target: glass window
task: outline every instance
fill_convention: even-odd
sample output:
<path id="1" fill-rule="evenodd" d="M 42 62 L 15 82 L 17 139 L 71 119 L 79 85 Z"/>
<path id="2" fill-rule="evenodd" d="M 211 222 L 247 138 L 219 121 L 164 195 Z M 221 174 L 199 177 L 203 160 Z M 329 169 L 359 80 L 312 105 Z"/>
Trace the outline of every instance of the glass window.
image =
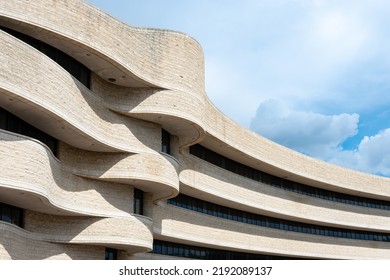
<path id="1" fill-rule="evenodd" d="M 143 195 L 143 191 L 138 189 L 134 188 L 134 195 L 133 208 L 133 212 L 136 214 L 143 215 Z"/>
<path id="2" fill-rule="evenodd" d="M 0 203 L 0 220 L 9 223 L 16 225 L 20 227 L 23 227 L 23 209 L 10 205 L 4 203 Z"/>
<path id="3" fill-rule="evenodd" d="M 161 152 L 163 152 L 167 154 L 171 154 L 170 139 L 171 136 L 169 132 L 163 129 L 162 128 L 161 135 L 161 139 L 162 143 L 161 148 Z"/>
<path id="4" fill-rule="evenodd" d="M 172 252 L 173 257 L 174 256 L 192 258 L 198 259 L 211 260 L 241 260 L 250 259 L 254 260 L 271 259 L 294 259 L 292 258 L 267 255 L 245 253 L 230 251 L 208 248 L 188 245 L 170 242 L 165 241 L 155 240 L 154 243 L 153 253 L 167 255 L 168 252 Z M 167 248 L 166 250 L 161 251 L 156 248 L 159 246 Z M 173 249 L 168 249 L 172 247 Z M 178 250 L 174 249 L 178 248 Z"/>
<path id="5" fill-rule="evenodd" d="M 117 249 L 110 248 L 106 248 L 105 253 L 105 260 L 117 260 Z"/>

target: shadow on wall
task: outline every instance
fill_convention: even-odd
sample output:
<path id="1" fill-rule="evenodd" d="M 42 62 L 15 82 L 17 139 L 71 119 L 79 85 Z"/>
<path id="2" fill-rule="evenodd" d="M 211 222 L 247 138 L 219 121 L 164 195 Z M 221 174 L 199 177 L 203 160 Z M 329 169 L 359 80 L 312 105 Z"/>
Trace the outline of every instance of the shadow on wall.
<path id="1" fill-rule="evenodd" d="M 119 114 L 125 115 L 125 116 L 159 124 L 166 129 L 172 134 L 178 136 L 180 141 L 179 146 L 188 146 L 198 142 L 205 137 L 204 121 L 205 107 L 204 100 L 206 97 L 201 94 L 196 95 L 174 90 L 155 88 L 127 88 L 109 83 L 99 77 L 95 73 L 91 75 L 93 95 L 99 96 L 104 106 Z"/>
<path id="2" fill-rule="evenodd" d="M 1 230 L 0 239 L 0 259 L 27 260 L 55 259 L 57 258 L 62 259 L 89 260 L 104 260 L 105 247 L 101 246 L 73 245 L 75 244 L 62 244 L 42 241 L 34 238 L 33 234 L 18 228 L 15 226 L 0 222 L 0 232 Z"/>
<path id="3" fill-rule="evenodd" d="M 9 148 L 6 157 L 15 159 L 2 168 L 10 170 L 17 170 L 24 174 L 14 180 L 26 182 L 30 185 L 35 184 L 38 189 L 43 189 L 43 191 L 31 193 L 35 195 L 42 196 L 50 201 L 57 196 L 54 201 L 63 200 L 67 206 L 66 210 L 73 211 L 68 207 L 75 203 L 76 208 L 72 210 L 77 212 L 80 207 L 86 207 L 90 212 L 96 210 L 96 215 L 100 215 L 104 214 L 104 210 L 114 211 L 115 209 L 120 212 L 131 213 L 132 211 L 133 187 L 128 185 L 99 181 L 81 177 L 71 174 L 51 152 L 44 144 L 28 137 L 18 135 L 1 130 L 0 137 L 2 141 L 13 143 L 17 143 L 18 149 L 13 149 L 14 145 Z M 41 208 L 47 208 L 40 199 Z M 45 185 L 38 182 L 44 180 Z M 61 205 L 53 205 L 53 206 L 61 208 Z M 1 163 L 7 163 L 3 159 Z M 25 192 L 31 192 L 27 188 Z M 18 176 L 17 174 L 7 176 Z"/>

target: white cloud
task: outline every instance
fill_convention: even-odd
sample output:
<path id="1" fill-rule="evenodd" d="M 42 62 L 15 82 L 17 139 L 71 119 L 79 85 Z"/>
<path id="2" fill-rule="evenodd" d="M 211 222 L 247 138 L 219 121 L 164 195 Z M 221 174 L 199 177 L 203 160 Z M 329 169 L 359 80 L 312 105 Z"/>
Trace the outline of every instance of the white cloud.
<path id="1" fill-rule="evenodd" d="M 317 113 L 294 110 L 288 107 L 287 105 L 280 101 L 272 99 L 264 102 L 259 105 L 256 116 L 252 120 L 251 125 L 251 129 L 263 136 L 290 148 L 313 157 L 327 161 L 331 163 L 365 172 L 386 176 L 390 176 L 390 128 L 384 130 L 379 132 L 373 136 L 365 136 L 355 150 L 346 150 L 342 148 L 342 143 L 348 138 L 357 134 L 358 130 L 359 115 L 355 114 L 351 114 L 325 115 Z"/>
<path id="2" fill-rule="evenodd" d="M 342 142 L 349 137 L 353 136 L 357 133 L 357 129 L 359 118 L 357 114 L 324 115 L 317 113 L 293 110 L 289 108 L 283 103 L 277 100 L 267 100 L 258 107 L 256 115 L 252 120 L 251 127 L 254 131 L 272 140 L 290 148 L 317 158 L 328 160 L 333 155 L 335 150 L 339 150 Z"/>
<path id="3" fill-rule="evenodd" d="M 329 161 L 332 163 L 344 166 L 362 171 L 386 176 L 390 176 L 390 127 L 372 136 L 365 136 L 355 150 L 351 151 L 341 151 L 333 155 L 333 158 Z"/>

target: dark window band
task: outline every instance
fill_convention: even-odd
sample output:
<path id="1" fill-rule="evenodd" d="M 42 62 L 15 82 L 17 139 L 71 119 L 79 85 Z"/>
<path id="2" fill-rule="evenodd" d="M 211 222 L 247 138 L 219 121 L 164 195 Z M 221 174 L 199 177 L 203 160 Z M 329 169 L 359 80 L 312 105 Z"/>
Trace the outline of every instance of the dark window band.
<path id="1" fill-rule="evenodd" d="M 385 233 L 346 229 L 308 224 L 304 223 L 275 218 L 261 215 L 226 207 L 181 194 L 176 197 L 168 200 L 168 204 L 169 204 L 201 213 L 221 218 L 249 224 L 281 230 L 292 231 L 302 233 L 351 239 L 368 240 L 386 242 L 390 242 L 390 234 Z"/>
<path id="2" fill-rule="evenodd" d="M 0 26 L 0 29 L 28 44 L 52 59 L 62 67 L 68 72 L 75 78 L 88 88 L 90 88 L 90 70 L 85 66 L 70 56 L 59 50 L 47 44 L 29 36 L 24 34 L 5 27 Z"/>
<path id="3" fill-rule="evenodd" d="M 256 254 L 223 250 L 201 247 L 182 244 L 158 240 L 154 240 L 153 245 L 153 250 L 151 253 L 185 258 L 189 258 L 207 260 L 288 260 L 299 259 L 295 258 L 281 256 L 260 254 Z"/>
<path id="4" fill-rule="evenodd" d="M 0 129 L 2 129 L 19 134 L 31 137 L 40 141 L 47 145 L 54 155 L 57 156 L 57 144 L 58 140 L 42 131 L 28 123 L 18 117 L 7 111 L 4 108 L 0 107 Z"/>
<path id="5" fill-rule="evenodd" d="M 0 202 L 0 220 L 8 223 L 16 225 L 20 227 L 23 227 L 23 209 Z"/>
<path id="6" fill-rule="evenodd" d="M 390 210 L 390 201 L 380 200 L 345 194 L 318 188 L 295 182 L 272 175 L 242 164 L 228 158 L 208 149 L 198 144 L 190 147 L 190 153 L 195 156 L 217 166 L 234 173 L 247 178 L 281 189 L 321 199 L 342 203 L 365 207 L 382 209 L 385 210 Z"/>

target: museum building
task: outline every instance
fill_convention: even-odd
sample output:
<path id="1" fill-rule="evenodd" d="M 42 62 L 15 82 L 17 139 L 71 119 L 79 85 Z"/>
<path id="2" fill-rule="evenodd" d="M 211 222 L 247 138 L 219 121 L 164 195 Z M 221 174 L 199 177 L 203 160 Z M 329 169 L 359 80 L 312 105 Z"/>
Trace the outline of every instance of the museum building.
<path id="1" fill-rule="evenodd" d="M 0 0 L 0 259 L 190 259 L 390 259 L 390 179 L 332 165 L 288 149 L 240 126 L 218 110 L 207 97 L 204 84 L 204 58 L 201 46 L 191 37 L 178 32 L 129 26 L 82 0 Z"/>

